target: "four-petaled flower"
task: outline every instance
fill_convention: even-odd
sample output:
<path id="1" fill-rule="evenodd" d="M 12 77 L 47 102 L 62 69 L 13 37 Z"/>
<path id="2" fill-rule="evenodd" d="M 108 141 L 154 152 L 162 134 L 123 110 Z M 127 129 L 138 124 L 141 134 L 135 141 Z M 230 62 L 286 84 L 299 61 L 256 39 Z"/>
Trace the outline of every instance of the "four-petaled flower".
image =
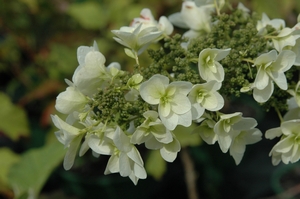
<path id="1" fill-rule="evenodd" d="M 193 119 L 198 119 L 203 113 L 206 108 L 206 110 L 215 111 L 220 110 L 224 105 L 224 100 L 222 96 L 217 92 L 221 87 L 221 83 L 213 80 L 206 83 L 194 85 L 188 96 L 191 102 L 192 106 L 192 113 Z"/>
<path id="2" fill-rule="evenodd" d="M 159 116 L 165 126 L 170 130 L 174 130 L 177 125 L 190 126 L 192 121 L 191 104 L 187 96 L 193 85 L 189 82 L 180 81 L 169 83 L 169 79 L 165 76 L 157 74 L 153 76 L 147 81 L 142 83 L 140 87 L 140 94 L 144 101 L 152 105 L 158 105 L 158 110 Z"/>
<path id="3" fill-rule="evenodd" d="M 258 70 L 254 83 L 252 84 L 253 92 L 253 96 L 256 101 L 261 103 L 265 102 L 269 99 L 273 92 L 274 88 L 273 81 L 277 84 L 278 87 L 284 90 L 287 90 L 287 81 L 284 73 L 291 68 L 295 61 L 296 55 L 292 51 L 286 50 L 282 51 L 278 56 L 276 51 L 272 50 L 271 52 L 265 53 L 261 55 L 255 60 L 254 65 L 257 66 Z"/>
<path id="4" fill-rule="evenodd" d="M 286 164 L 290 162 L 292 163 L 297 162 L 300 158 L 300 134 L 299 130 L 300 126 L 300 120 L 298 119 L 294 119 L 296 120 L 291 120 L 282 122 L 280 127 L 275 128 L 267 130 L 266 133 L 266 138 L 271 139 L 281 136 L 281 137 L 280 141 L 276 144 L 274 146 L 269 154 L 271 157 L 272 155 L 272 161 L 273 165 L 278 165 L 281 161 Z"/>
<path id="5" fill-rule="evenodd" d="M 218 61 L 222 60 L 224 58 L 229 54 L 231 49 L 212 49 L 208 48 L 203 50 L 202 50 L 199 55 L 198 62 L 198 67 L 199 73 L 202 79 L 206 81 L 210 81 L 215 80 L 218 82 L 222 82 L 224 79 L 224 71 L 223 67 Z"/>

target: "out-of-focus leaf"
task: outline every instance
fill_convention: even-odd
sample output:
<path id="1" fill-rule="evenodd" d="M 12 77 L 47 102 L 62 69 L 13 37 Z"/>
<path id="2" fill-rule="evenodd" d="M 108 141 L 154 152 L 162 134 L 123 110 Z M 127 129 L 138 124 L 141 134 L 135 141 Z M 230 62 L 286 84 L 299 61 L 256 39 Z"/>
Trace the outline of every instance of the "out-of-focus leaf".
<path id="1" fill-rule="evenodd" d="M 1 148 L 0 151 L 0 155 L 1 159 L 0 164 L 0 192 L 4 193 L 8 193 L 11 192 L 11 188 L 10 188 L 8 180 L 8 176 L 9 170 L 13 164 L 19 161 L 19 155 L 16 154 L 9 149 L 7 148 Z"/>
<path id="2" fill-rule="evenodd" d="M 157 180 L 161 179 L 161 178 L 165 172 L 167 168 L 166 167 L 166 161 L 161 157 L 160 152 L 159 150 L 152 150 L 154 151 L 150 151 L 146 160 L 145 166 L 145 170 L 146 168 L 148 174 L 151 175 Z"/>
<path id="3" fill-rule="evenodd" d="M 294 0 L 284 0 L 286 1 L 278 0 L 253 0 L 252 2 L 253 6 L 253 10 L 254 10 L 259 13 L 263 13 L 264 12 L 271 18 L 282 18 L 284 19 L 287 15 L 288 12 L 293 9 L 294 4 Z"/>
<path id="4" fill-rule="evenodd" d="M 38 4 L 37 0 L 18 0 L 21 2 L 25 3 L 29 8 L 31 12 L 36 13 L 38 10 Z"/>
<path id="5" fill-rule="evenodd" d="M 40 100 L 47 97 L 52 94 L 55 93 L 56 93 L 66 87 L 66 86 L 59 81 L 53 80 L 46 80 L 38 86 L 33 91 L 29 92 L 23 97 L 19 100 L 19 104 L 24 105 L 32 101 L 33 100 Z"/>
<path id="6" fill-rule="evenodd" d="M 20 107 L 16 106 L 12 103 L 7 95 L 3 93 L 0 93 L 0 131 L 3 131 L 2 132 L 13 140 L 17 140 L 20 136 L 27 136 L 29 133 L 28 123 L 26 115 L 24 110 Z"/>
<path id="7" fill-rule="evenodd" d="M 104 27 L 106 25 L 107 21 L 107 14 L 104 8 L 98 3 L 90 1 L 85 1 L 87 2 L 76 3 L 72 3 L 69 8 L 68 13 L 70 15 L 75 19 L 76 19 L 81 26 L 87 29 L 99 30 L 99 29 Z"/>
<path id="8" fill-rule="evenodd" d="M 50 48 L 50 54 L 45 63 L 47 70 L 48 73 L 51 79 L 62 79 L 67 77 L 71 75 L 74 71 L 78 65 L 77 61 L 76 52 L 76 48 L 69 47 L 65 45 L 54 43 L 53 43 Z"/>
<path id="9" fill-rule="evenodd" d="M 64 152 L 62 143 L 56 142 L 52 142 L 47 145 L 43 147 L 29 150 L 22 155 L 19 162 L 12 166 L 8 175 L 10 184 L 13 188 L 16 198 L 20 198 L 27 194 L 30 198 L 37 198 L 38 194 L 51 173 L 61 162 L 65 153 Z"/>
<path id="10" fill-rule="evenodd" d="M 199 135 L 200 134 L 193 134 L 191 133 L 196 126 L 194 123 L 189 127 L 179 126 L 175 127 L 177 128 L 172 132 L 176 135 L 176 137 L 179 141 L 182 147 L 191 146 L 196 146 L 200 144 L 201 143 L 201 139 Z"/>

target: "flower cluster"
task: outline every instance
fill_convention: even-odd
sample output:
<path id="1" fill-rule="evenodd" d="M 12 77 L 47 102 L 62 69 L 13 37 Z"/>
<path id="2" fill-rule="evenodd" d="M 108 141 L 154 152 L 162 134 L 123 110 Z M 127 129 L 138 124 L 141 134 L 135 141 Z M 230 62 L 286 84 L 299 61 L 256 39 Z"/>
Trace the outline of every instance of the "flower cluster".
<path id="1" fill-rule="evenodd" d="M 282 19 L 270 20 L 265 13 L 259 20 L 241 3 L 227 14 L 220 11 L 225 8 L 225 0 L 192 1 L 188 0 L 182 3 L 181 11 L 168 17 L 162 16 L 157 22 L 148 8 L 141 10 L 140 17 L 134 18 L 130 25 L 111 32 L 115 35 L 114 40 L 124 46 L 126 55 L 134 60 L 135 64 L 132 71 L 122 70 L 119 63 L 114 62 L 106 66 L 105 56 L 100 52 L 96 43 L 92 47 L 82 46 L 78 47 L 77 56 L 79 65 L 73 74 L 72 81 L 66 80 L 68 86 L 65 91 L 58 95 L 55 106 L 58 112 L 68 115 L 64 121 L 56 115 L 52 115 L 53 124 L 59 129 L 55 134 L 57 138 L 67 149 L 64 161 L 64 168 L 69 169 L 73 166 L 76 155 L 83 156 L 90 148 L 94 156 L 105 155 L 110 156 L 104 174 L 119 173 L 130 178 L 135 185 L 139 180 L 147 177 L 142 156 L 139 151 L 141 145 L 150 150 L 159 150 L 161 157 L 168 162 L 173 162 L 181 148 L 181 140 L 177 138 L 175 132 L 179 128 L 193 128 L 192 133 L 197 134 L 208 144 L 218 144 L 223 153 L 229 152 L 237 165 L 241 162 L 247 145 L 256 143 L 262 139 L 262 133 L 257 127 L 257 121 L 251 117 L 244 117 L 241 111 L 229 112 L 225 107 L 226 101 L 234 95 L 238 96 L 248 94 L 258 103 L 276 109 L 282 122 L 279 128 L 270 129 L 266 133 L 266 138 L 282 137 L 270 152 L 274 166 L 282 160 L 285 164 L 300 160 L 300 106 L 299 84 L 295 84 L 297 67 L 300 63 L 300 23 L 291 28 L 286 27 Z M 140 64 L 138 56 L 147 49 L 153 63 L 144 66 Z M 189 30 L 181 35 L 174 33 L 174 26 Z M 154 43 L 162 45 L 159 50 L 150 50 L 149 46 Z M 285 111 L 288 103 L 293 104 L 285 116 L 281 118 L 281 112 Z M 188 130 L 185 136 L 190 136 Z M 281 102 L 280 106 L 275 102 Z"/>

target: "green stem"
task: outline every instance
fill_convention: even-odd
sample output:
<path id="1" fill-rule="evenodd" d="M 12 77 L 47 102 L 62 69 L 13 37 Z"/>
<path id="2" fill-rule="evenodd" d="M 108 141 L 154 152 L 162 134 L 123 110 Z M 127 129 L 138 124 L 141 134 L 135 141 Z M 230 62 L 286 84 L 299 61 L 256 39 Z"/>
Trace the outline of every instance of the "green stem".
<path id="1" fill-rule="evenodd" d="M 244 58 L 244 59 L 241 60 L 244 61 L 254 64 L 255 62 L 253 60 Z"/>
<path id="2" fill-rule="evenodd" d="M 219 7 L 217 3 L 217 0 L 214 0 L 215 8 L 216 6 L 217 15 L 220 16 L 220 12 Z"/>
<path id="3" fill-rule="evenodd" d="M 281 123 L 284 122 L 282 115 L 279 110 L 278 107 L 274 106 L 276 107 L 274 107 L 277 114 L 279 118 Z"/>

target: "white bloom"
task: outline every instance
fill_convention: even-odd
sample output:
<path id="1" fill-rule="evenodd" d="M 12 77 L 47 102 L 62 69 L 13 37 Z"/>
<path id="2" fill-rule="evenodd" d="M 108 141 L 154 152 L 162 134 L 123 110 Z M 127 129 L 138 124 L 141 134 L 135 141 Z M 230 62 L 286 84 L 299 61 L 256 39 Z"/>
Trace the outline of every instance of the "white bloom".
<path id="1" fill-rule="evenodd" d="M 280 52 L 285 48 L 283 47 L 290 46 L 294 46 L 296 45 L 296 41 L 300 36 L 300 30 L 296 30 L 291 28 L 285 28 L 281 30 L 277 36 L 273 37 L 272 36 L 272 41 L 275 48 L 278 52 Z"/>
<path id="2" fill-rule="evenodd" d="M 75 111 L 81 111 L 84 109 L 88 102 L 88 98 L 84 95 L 75 87 L 74 87 L 70 86 L 72 87 L 67 87 L 66 91 L 62 92 L 57 96 L 56 100 L 55 109 L 64 114 L 69 114 Z"/>
<path id="3" fill-rule="evenodd" d="M 207 33 L 211 31 L 211 13 L 215 10 L 213 6 L 209 4 L 205 5 L 201 5 L 200 7 L 196 6 L 195 2 L 193 1 L 184 1 L 182 4 L 181 12 L 172 14 L 173 15 L 169 16 L 169 20 L 176 26 L 180 27 L 181 28 L 185 28 L 190 29 L 189 33 L 183 35 L 186 37 L 190 38 L 195 37 L 203 32 Z"/>
<path id="4" fill-rule="evenodd" d="M 221 83 L 213 80 L 206 83 L 194 85 L 188 96 L 191 102 L 192 106 L 192 111 L 193 119 L 198 119 L 203 113 L 205 109 L 209 110 L 210 111 L 216 111 L 221 109 L 224 105 L 224 100 L 222 96 L 217 92 L 221 87 Z"/>
<path id="5" fill-rule="evenodd" d="M 280 89 L 287 90 L 287 81 L 284 73 L 291 68 L 295 61 L 296 55 L 292 51 L 284 50 L 278 56 L 276 51 L 273 50 L 269 52 L 261 55 L 255 60 L 254 65 L 257 66 L 258 70 L 254 83 L 252 84 L 253 90 L 253 96 L 256 101 L 261 103 L 265 102 L 269 99 L 273 92 L 274 88 L 273 81 L 274 81 Z"/>
<path id="6" fill-rule="evenodd" d="M 234 131 L 233 125 L 234 125 L 240 121 L 241 119 L 242 121 L 242 113 L 238 112 L 230 114 L 224 114 L 220 116 L 220 120 L 218 121 L 214 127 L 214 131 L 217 135 L 218 137 L 218 141 L 220 148 L 224 154 L 225 153 L 228 151 L 228 150 L 232 142 L 232 139 Z"/>
<path id="7" fill-rule="evenodd" d="M 218 61 L 219 61 L 224 58 L 228 55 L 231 49 L 212 49 L 208 48 L 203 50 L 199 53 L 198 64 L 199 73 L 202 79 L 206 81 L 210 81 L 215 80 L 221 83 L 224 79 L 224 70 L 222 66 Z"/>
<path id="8" fill-rule="evenodd" d="M 164 160 L 166 160 L 168 162 L 172 162 L 176 159 L 177 155 L 181 148 L 180 143 L 173 134 L 173 138 L 172 142 L 168 143 L 169 144 L 164 144 L 162 148 L 160 149 L 160 153 Z"/>
<path id="9" fill-rule="evenodd" d="M 162 16 L 159 18 L 159 22 L 157 22 L 154 18 L 150 9 L 146 8 L 144 8 L 141 12 L 139 18 L 134 18 L 130 25 L 132 27 L 136 27 L 140 24 L 142 24 L 141 30 L 142 29 L 144 29 L 148 27 L 156 27 L 161 31 L 162 31 L 164 35 L 170 35 L 173 31 L 173 26 L 169 20 L 164 16 Z"/>
<path id="10" fill-rule="evenodd" d="M 141 125 L 137 127 L 136 131 L 133 134 L 131 138 L 131 143 L 136 144 L 140 144 L 145 142 L 146 146 L 148 141 L 152 138 L 156 140 L 160 143 L 168 144 L 168 143 L 172 142 L 173 138 L 171 132 L 165 128 L 161 121 L 158 117 L 158 113 L 154 111 L 148 111 L 143 114 L 143 115 L 146 119 L 145 120 Z M 157 144 L 160 146 L 154 148 L 159 149 L 161 148 L 161 144 Z"/>
<path id="11" fill-rule="evenodd" d="M 165 76 L 157 74 L 153 76 L 147 81 L 142 83 L 140 87 L 140 94 L 144 101 L 152 105 L 158 105 L 158 110 L 159 116 L 165 126 L 170 130 L 174 130 L 178 124 L 185 126 L 190 126 L 192 121 L 191 108 L 191 104 L 187 96 L 193 85 L 189 82 L 180 81 L 169 84 L 169 79 Z"/>
<path id="12" fill-rule="evenodd" d="M 121 129 L 120 127 L 117 127 L 113 139 L 113 143 L 115 144 L 115 148 L 107 164 L 107 166 L 105 170 L 105 174 L 107 174 L 119 172 L 121 176 L 125 177 L 129 177 L 136 186 L 138 179 L 145 179 L 147 175 L 143 165 L 144 165 L 143 161 L 138 151 L 134 145 L 130 143 L 130 140 Z"/>
<path id="13" fill-rule="evenodd" d="M 218 141 L 218 136 L 214 131 L 214 127 L 216 123 L 215 121 L 209 118 L 205 118 L 205 120 L 197 127 L 193 130 L 193 133 L 199 133 L 200 137 L 208 144 L 210 145 L 215 144 L 216 141 Z"/>
<path id="14" fill-rule="evenodd" d="M 120 28 L 120 30 L 112 30 L 112 33 L 116 35 L 118 37 L 114 37 L 115 41 L 126 47 L 130 50 L 134 51 L 138 55 L 142 53 L 149 45 L 155 41 L 162 33 L 163 32 L 159 31 L 157 27 L 152 26 L 142 29 L 142 24 L 137 25 L 139 26 L 133 27 L 127 27 L 125 26 Z"/>
<path id="15" fill-rule="evenodd" d="M 255 124 L 255 125 L 252 126 L 246 125 L 244 130 L 235 131 L 233 134 L 233 140 L 230 147 L 230 155 L 234 158 L 236 165 L 238 165 L 242 159 L 245 151 L 246 149 L 246 145 L 253 144 L 261 140 L 262 134 L 260 130 L 256 128 L 252 128 L 257 125 L 256 124 L 256 121 L 254 119 L 250 118 L 247 120 L 249 121 L 247 122 L 251 124 L 250 120 L 248 120 L 251 119 L 255 122 L 251 122 Z"/>
<path id="16" fill-rule="evenodd" d="M 106 60 L 102 53 L 98 51 L 98 48 L 96 43 L 95 42 L 93 47 L 90 47 L 82 46 L 78 48 L 77 53 L 79 65 L 77 69 L 76 69 L 72 78 L 75 87 L 76 87 L 84 94 L 90 96 L 96 93 L 99 87 L 100 88 L 104 86 L 102 85 L 104 81 L 111 78 L 107 72 L 107 70 L 104 64 Z"/>
<path id="17" fill-rule="evenodd" d="M 256 29 L 261 33 L 259 34 L 264 34 L 266 33 L 265 29 L 267 25 L 273 26 L 272 27 L 276 30 L 280 30 L 284 28 L 285 28 L 285 21 L 282 19 L 274 19 L 270 20 L 268 16 L 264 13 L 262 15 L 262 19 L 257 22 L 257 24 Z"/>
<path id="18" fill-rule="evenodd" d="M 283 122 L 279 128 L 277 128 L 271 129 L 266 132 L 266 138 L 272 139 L 275 137 L 281 136 L 281 138 L 279 142 L 273 147 L 269 155 L 272 156 L 272 161 L 273 165 L 277 165 L 281 161 L 286 164 L 291 163 L 297 162 L 300 158 L 300 147 L 299 136 L 300 120 L 298 119 L 296 120 L 291 120 Z"/>
<path id="19" fill-rule="evenodd" d="M 73 166 L 75 158 L 83 137 L 85 132 L 81 132 L 80 129 L 76 128 L 60 119 L 57 115 L 51 115 L 52 120 L 54 124 L 54 125 L 60 130 L 55 132 L 55 134 L 58 140 L 67 148 L 68 148 L 67 152 L 64 158 L 63 167 L 64 165 L 65 170 L 68 170 Z"/>

